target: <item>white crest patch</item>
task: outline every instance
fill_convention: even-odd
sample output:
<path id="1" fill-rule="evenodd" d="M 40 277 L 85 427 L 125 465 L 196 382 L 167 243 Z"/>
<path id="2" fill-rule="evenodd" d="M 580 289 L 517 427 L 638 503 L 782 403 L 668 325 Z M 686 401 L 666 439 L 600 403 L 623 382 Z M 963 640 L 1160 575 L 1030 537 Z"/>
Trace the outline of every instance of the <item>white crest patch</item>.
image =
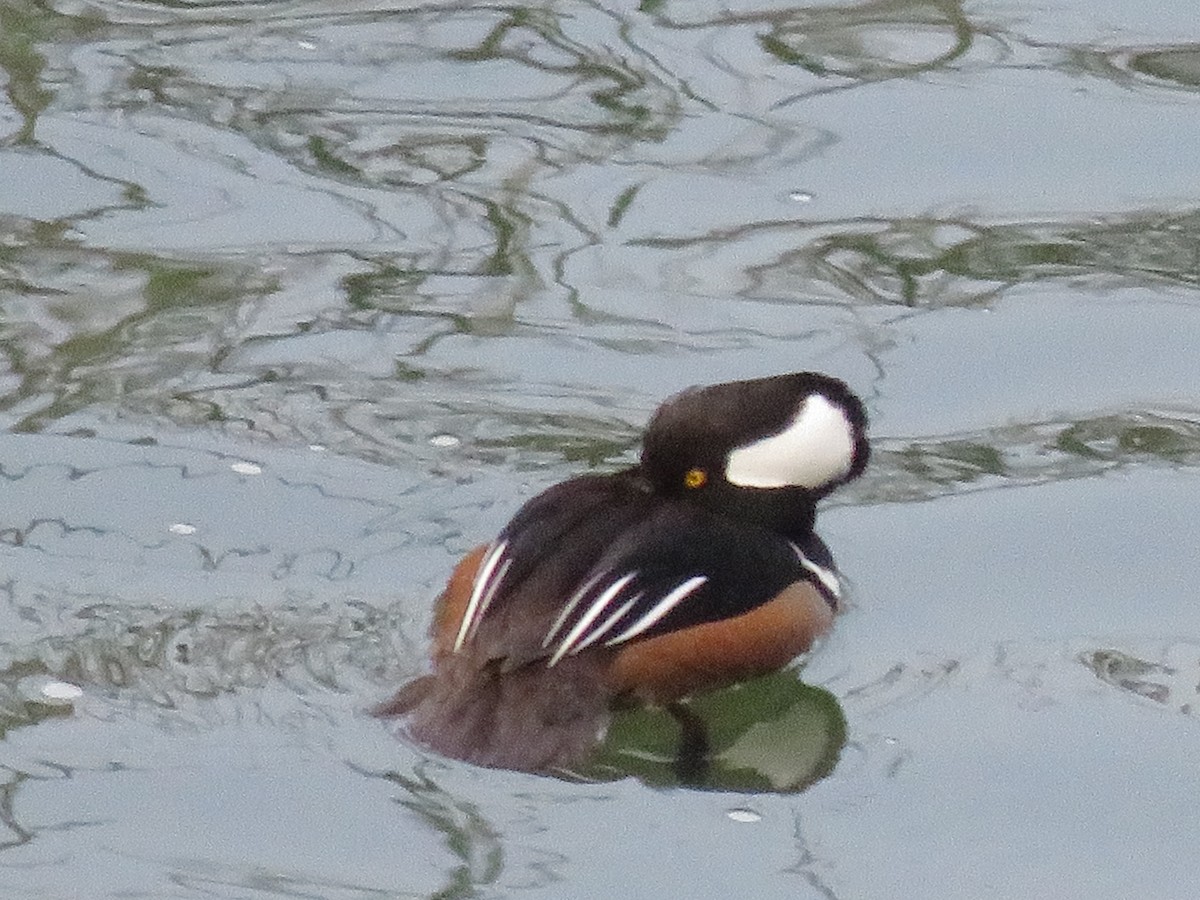
<path id="1" fill-rule="evenodd" d="M 755 488 L 801 487 L 815 490 L 849 473 L 853 461 L 854 443 L 853 427 L 844 410 L 819 392 L 806 397 L 792 420 L 782 431 L 734 449 L 728 455 L 725 474 L 728 481 L 737 486 Z"/>

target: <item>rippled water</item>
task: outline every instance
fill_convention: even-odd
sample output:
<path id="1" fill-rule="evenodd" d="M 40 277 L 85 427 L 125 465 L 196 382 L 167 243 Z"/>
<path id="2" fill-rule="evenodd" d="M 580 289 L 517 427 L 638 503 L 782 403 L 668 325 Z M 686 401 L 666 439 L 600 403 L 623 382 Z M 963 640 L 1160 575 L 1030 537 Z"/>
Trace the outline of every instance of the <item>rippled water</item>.
<path id="1" fill-rule="evenodd" d="M 372 896 L 1182 897 L 1200 887 L 1193 849 L 1200 650 L 1195 511 L 1200 503 L 1200 23 L 1191 0 L 814 3 L 550 2 L 530 6 L 443 2 L 4 0 L 0 4 L 0 809 L 0 897 L 364 897 Z M 803 670 L 816 729 L 812 786 L 800 793 L 659 788 L 654 773 L 589 786 L 426 759 L 362 712 L 422 664 L 429 605 L 458 553 L 493 534 L 526 495 L 578 471 L 627 464 L 650 409 L 680 386 L 813 367 L 845 377 L 868 401 L 877 451 L 871 470 L 824 513 L 821 529 L 856 588 L 853 608 Z M 73 703 L 46 695 L 59 680 L 84 689 Z M 797 732 L 786 713 L 756 733 Z"/>

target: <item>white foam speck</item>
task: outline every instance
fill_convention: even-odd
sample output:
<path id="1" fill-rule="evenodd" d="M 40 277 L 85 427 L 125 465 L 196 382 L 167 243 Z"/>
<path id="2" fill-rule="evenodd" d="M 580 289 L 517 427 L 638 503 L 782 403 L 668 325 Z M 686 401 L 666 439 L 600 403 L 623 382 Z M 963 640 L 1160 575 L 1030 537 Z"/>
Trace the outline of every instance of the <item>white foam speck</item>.
<path id="1" fill-rule="evenodd" d="M 52 702 L 67 703 L 75 701 L 83 695 L 83 690 L 79 686 L 66 682 L 54 680 L 48 682 L 41 687 L 41 693 L 44 698 Z"/>
<path id="2" fill-rule="evenodd" d="M 753 823 L 761 821 L 762 815 L 756 811 L 746 808 L 734 808 L 727 812 L 728 817 L 733 821 L 741 823 Z"/>

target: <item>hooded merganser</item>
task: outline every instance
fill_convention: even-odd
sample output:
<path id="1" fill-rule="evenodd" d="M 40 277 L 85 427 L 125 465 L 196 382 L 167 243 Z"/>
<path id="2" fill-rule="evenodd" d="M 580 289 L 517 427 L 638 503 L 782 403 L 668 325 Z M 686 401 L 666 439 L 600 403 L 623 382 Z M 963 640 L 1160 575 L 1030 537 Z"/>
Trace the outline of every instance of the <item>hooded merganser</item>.
<path id="1" fill-rule="evenodd" d="M 864 406 L 844 383 L 823 374 L 804 372 L 689 389 L 669 399 L 655 412 L 647 428 L 639 465 L 613 474 L 580 476 L 552 487 L 527 502 L 491 544 L 475 548 L 458 564 L 437 602 L 431 628 L 433 672 L 409 683 L 376 713 L 405 716 L 412 739 L 437 752 L 487 766 L 542 772 L 581 763 L 602 738 L 612 708 L 629 703 L 669 705 L 689 695 L 780 669 L 829 629 L 841 600 L 841 583 L 830 553 L 813 530 L 817 501 L 862 472 L 869 456 Z M 692 723 L 680 710 L 685 732 Z"/>

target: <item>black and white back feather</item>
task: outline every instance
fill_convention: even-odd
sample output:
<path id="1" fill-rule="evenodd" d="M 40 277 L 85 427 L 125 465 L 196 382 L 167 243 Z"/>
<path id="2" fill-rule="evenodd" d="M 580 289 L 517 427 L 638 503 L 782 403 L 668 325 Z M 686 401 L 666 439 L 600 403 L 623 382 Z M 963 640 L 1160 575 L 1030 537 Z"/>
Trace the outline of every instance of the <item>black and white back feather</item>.
<path id="1" fill-rule="evenodd" d="M 522 575 L 544 565 L 548 547 L 562 546 L 566 538 L 576 549 L 588 545 L 596 557 L 576 581 L 563 586 L 565 598 L 533 655 L 544 656 L 549 667 L 593 645 L 608 647 L 750 612 L 773 598 L 791 583 L 810 581 L 836 610 L 840 595 L 840 581 L 827 549 L 815 535 L 808 535 L 801 545 L 764 528 L 736 521 L 688 503 L 653 504 L 640 522 L 621 515 L 619 526 L 559 514 L 560 504 L 547 504 L 565 533 L 551 535 L 548 521 L 535 510 L 523 510 L 489 548 L 478 568 L 466 611 L 457 631 L 455 650 L 470 640 L 490 610 L 499 610 L 522 594 Z M 572 481 L 558 487 L 570 493 Z M 577 485 L 585 495 L 591 485 Z"/>

